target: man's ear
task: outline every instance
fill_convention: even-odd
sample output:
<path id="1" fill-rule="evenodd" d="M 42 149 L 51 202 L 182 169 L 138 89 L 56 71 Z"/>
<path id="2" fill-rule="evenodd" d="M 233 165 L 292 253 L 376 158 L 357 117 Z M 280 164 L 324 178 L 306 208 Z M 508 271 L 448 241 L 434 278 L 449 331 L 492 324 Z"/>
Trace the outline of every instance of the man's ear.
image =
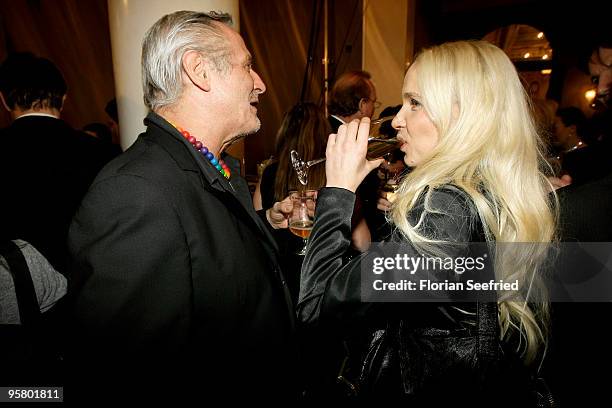
<path id="1" fill-rule="evenodd" d="M 2 104 L 7 111 L 11 112 L 11 110 L 8 106 L 5 100 L 4 96 L 0 91 L 0 99 L 2 103 Z"/>
<path id="2" fill-rule="evenodd" d="M 65 102 L 67 98 L 67 94 L 64 94 L 62 98 L 62 102 L 60 108 L 59 107 L 59 112 L 61 113 L 65 105 Z"/>
<path id="3" fill-rule="evenodd" d="M 184 53 L 182 60 L 182 67 L 184 72 L 193 84 L 204 91 L 210 91 L 210 78 L 208 74 L 208 66 L 200 53 L 194 50 Z"/>
<path id="4" fill-rule="evenodd" d="M 358 109 L 361 114 L 365 114 L 366 109 L 366 105 L 368 102 L 368 100 L 364 98 L 361 98 L 359 102 Z"/>

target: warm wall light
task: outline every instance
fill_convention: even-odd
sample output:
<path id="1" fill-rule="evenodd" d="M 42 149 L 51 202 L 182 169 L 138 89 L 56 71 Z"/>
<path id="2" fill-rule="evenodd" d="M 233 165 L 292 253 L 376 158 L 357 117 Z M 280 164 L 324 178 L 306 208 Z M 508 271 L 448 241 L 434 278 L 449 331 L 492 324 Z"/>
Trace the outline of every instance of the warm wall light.
<path id="1" fill-rule="evenodd" d="M 530 53 L 528 52 L 524 54 L 524 58 L 526 59 L 530 57 Z"/>
<path id="2" fill-rule="evenodd" d="M 539 32 L 541 33 L 538 33 L 537 37 L 538 39 L 542 39 L 544 37 L 544 33 L 543 32 Z"/>
<path id="3" fill-rule="evenodd" d="M 593 89 L 589 89 L 591 90 L 586 91 L 584 95 L 585 95 L 585 97 L 589 103 L 593 101 L 596 95 L 596 91 Z"/>
<path id="4" fill-rule="evenodd" d="M 543 60 L 547 60 L 549 56 L 547 55 L 549 54 L 544 54 L 542 57 Z"/>
<path id="5" fill-rule="evenodd" d="M 550 75 L 552 73 L 552 69 L 543 69 L 542 71 L 541 69 L 541 74 L 546 75 Z"/>

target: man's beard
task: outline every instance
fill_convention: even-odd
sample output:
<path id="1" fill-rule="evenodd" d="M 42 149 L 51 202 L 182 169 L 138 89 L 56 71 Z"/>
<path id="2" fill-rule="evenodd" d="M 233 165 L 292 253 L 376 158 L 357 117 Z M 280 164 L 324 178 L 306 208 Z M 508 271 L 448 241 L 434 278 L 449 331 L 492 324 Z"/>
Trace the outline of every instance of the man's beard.
<path id="1" fill-rule="evenodd" d="M 258 132 L 261 126 L 261 123 L 259 118 L 257 118 L 257 122 L 256 126 L 248 131 L 239 134 L 226 141 L 223 142 L 221 146 L 220 153 L 224 152 L 225 150 L 238 141 L 246 137 L 247 136 L 255 133 Z"/>

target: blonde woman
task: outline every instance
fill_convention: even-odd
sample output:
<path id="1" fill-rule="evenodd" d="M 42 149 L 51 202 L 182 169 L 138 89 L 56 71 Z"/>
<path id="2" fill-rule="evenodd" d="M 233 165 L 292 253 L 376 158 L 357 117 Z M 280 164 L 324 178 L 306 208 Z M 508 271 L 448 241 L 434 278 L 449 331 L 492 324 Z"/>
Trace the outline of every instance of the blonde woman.
<path id="1" fill-rule="evenodd" d="M 395 232 L 390 240 L 404 244 L 413 255 L 434 254 L 446 243 L 518 243 L 494 254 L 495 278 L 519 282 L 521 295 L 497 291 L 497 302 L 441 303 L 369 303 L 361 301 L 361 258 L 343 266 L 339 257 L 350 241 L 350 218 L 355 190 L 364 176 L 381 163 L 365 159 L 369 120 L 354 121 L 329 137 L 326 153 L 327 186 L 319 193 L 315 223 L 302 270 L 298 315 L 303 324 L 328 327 L 332 330 L 377 329 L 362 367 L 360 382 L 362 395 L 405 399 L 415 405 L 437 406 L 436 402 L 466 403 L 470 406 L 529 406 L 535 402 L 529 379 L 537 371 L 547 340 L 547 304 L 540 274 L 547 244 L 554 239 L 555 215 L 548 193 L 551 187 L 541 169 L 544 162 L 539 138 L 531 116 L 527 97 L 512 63 L 500 49 L 486 42 L 461 41 L 436 46 L 421 52 L 406 74 L 402 90 L 403 106 L 393 121 L 407 163 L 413 170 L 403 181 L 390 213 Z"/>

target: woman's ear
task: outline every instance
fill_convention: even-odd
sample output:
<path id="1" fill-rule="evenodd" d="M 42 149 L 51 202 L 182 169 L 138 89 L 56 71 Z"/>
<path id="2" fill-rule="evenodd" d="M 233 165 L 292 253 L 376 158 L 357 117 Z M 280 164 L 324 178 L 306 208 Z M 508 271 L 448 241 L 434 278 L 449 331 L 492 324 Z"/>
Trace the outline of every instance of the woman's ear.
<path id="1" fill-rule="evenodd" d="M 187 52 L 183 55 L 182 62 L 183 71 L 193 84 L 204 91 L 210 91 L 210 78 L 208 74 L 208 66 L 200 53 L 194 50 L 192 50 Z"/>

